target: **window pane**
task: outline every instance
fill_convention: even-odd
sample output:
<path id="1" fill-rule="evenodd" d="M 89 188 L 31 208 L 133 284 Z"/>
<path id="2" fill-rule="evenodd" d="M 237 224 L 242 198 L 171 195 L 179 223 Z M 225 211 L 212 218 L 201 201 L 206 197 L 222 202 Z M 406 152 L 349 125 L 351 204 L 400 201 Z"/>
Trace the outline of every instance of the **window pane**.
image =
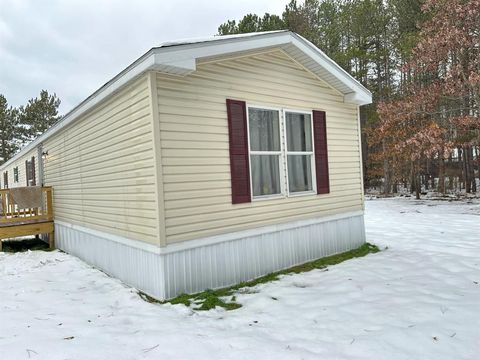
<path id="1" fill-rule="evenodd" d="M 287 146 L 287 151 L 312 151 L 312 147 L 311 118 L 310 114 L 293 113 L 287 112 L 286 115 Z"/>
<path id="2" fill-rule="evenodd" d="M 310 191 L 313 189 L 312 184 L 311 155 L 288 155 L 287 159 L 288 163 L 288 170 L 289 192 L 293 193 L 298 192 Z"/>
<path id="3" fill-rule="evenodd" d="M 257 196 L 277 194 L 281 194 L 279 163 L 279 155 L 252 155 L 251 158 L 252 185 L 253 189 L 253 196 Z"/>
<path id="4" fill-rule="evenodd" d="M 275 110 L 269 110 L 254 108 L 249 108 L 249 120 L 250 142 L 250 149 L 253 151 L 280 151 L 279 113 Z"/>

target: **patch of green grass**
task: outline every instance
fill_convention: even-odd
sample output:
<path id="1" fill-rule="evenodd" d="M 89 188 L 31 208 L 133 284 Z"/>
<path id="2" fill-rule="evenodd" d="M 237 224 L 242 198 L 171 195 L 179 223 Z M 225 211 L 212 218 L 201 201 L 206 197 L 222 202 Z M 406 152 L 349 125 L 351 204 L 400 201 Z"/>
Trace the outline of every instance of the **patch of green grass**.
<path id="1" fill-rule="evenodd" d="M 151 303 L 162 303 L 162 302 L 152 297 L 145 293 L 144 292 L 138 291 L 138 295 L 145 301 Z"/>
<path id="2" fill-rule="evenodd" d="M 362 257 L 372 253 L 376 253 L 380 251 L 378 247 L 370 243 L 367 243 L 355 249 L 342 253 L 322 258 L 283 270 L 271 273 L 253 280 L 239 283 L 239 284 L 225 288 L 213 290 L 209 289 L 197 294 L 182 294 L 170 300 L 160 302 L 143 293 L 138 293 L 145 301 L 160 303 L 183 304 L 187 306 L 194 304 L 195 310 L 209 310 L 219 306 L 228 310 L 232 310 L 240 308 L 241 304 L 237 303 L 234 293 L 240 289 L 253 287 L 257 285 L 278 280 L 279 276 L 294 273 L 301 273 L 317 269 L 323 269 L 330 265 L 334 265 L 353 258 Z M 278 300 L 276 297 L 271 300 Z M 230 300 L 226 300 L 229 296 Z"/>
<path id="3" fill-rule="evenodd" d="M 197 295 L 195 299 L 196 301 L 201 303 L 201 306 L 196 308 L 198 310 L 209 310 L 214 308 L 218 306 L 222 307 L 228 310 L 233 310 L 242 306 L 234 301 L 226 302 L 219 297 L 223 296 L 218 292 L 214 290 L 207 290 Z"/>
<path id="4" fill-rule="evenodd" d="M 178 296 L 170 301 L 171 304 L 183 304 L 187 306 L 189 306 L 191 301 L 191 295 L 186 294 L 182 294 Z"/>

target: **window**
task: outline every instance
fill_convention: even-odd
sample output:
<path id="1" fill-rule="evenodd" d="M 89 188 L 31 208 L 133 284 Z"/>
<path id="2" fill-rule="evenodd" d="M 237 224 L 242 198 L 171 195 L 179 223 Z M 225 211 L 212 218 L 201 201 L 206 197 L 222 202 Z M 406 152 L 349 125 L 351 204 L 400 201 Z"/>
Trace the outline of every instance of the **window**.
<path id="1" fill-rule="evenodd" d="M 8 187 L 8 171 L 5 171 L 3 174 L 4 179 L 3 186 L 6 190 Z"/>
<path id="2" fill-rule="evenodd" d="M 280 124 L 279 113 L 277 110 L 273 110 L 254 108 L 248 108 L 249 121 L 251 181 L 252 187 L 252 192 L 254 197 L 278 195 L 282 193 L 280 177 L 281 159 L 281 153 Z"/>
<path id="3" fill-rule="evenodd" d="M 34 186 L 36 185 L 35 176 L 35 157 L 32 157 L 31 160 L 27 160 L 25 161 L 26 181 L 26 185 L 29 186 Z"/>
<path id="4" fill-rule="evenodd" d="M 314 192 L 315 183 L 314 178 L 314 155 L 312 129 L 312 113 L 295 111 L 254 107 L 248 107 L 249 152 L 250 160 L 250 171 L 252 194 L 253 198 L 264 198 L 302 194 L 310 194 Z"/>
<path id="5" fill-rule="evenodd" d="M 19 181 L 19 171 L 18 166 L 14 168 L 14 176 L 13 174 L 14 179 L 14 183 L 18 183 Z"/>
<path id="6" fill-rule="evenodd" d="M 311 114 L 307 113 L 291 112 L 285 111 L 285 126 L 286 130 L 287 146 L 286 152 L 287 156 L 288 180 L 288 185 L 289 193 L 294 193 L 309 192 L 313 190 L 313 181 L 312 177 L 313 157 L 312 124 Z"/>

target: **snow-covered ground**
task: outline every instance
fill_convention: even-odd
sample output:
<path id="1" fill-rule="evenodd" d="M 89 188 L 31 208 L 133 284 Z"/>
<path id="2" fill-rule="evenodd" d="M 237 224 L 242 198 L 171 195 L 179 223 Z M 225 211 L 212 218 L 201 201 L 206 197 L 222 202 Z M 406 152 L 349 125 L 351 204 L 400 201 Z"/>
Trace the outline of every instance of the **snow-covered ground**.
<path id="1" fill-rule="evenodd" d="M 141 300 L 134 290 L 90 267 L 74 257 L 58 252 L 0 253 L 0 359 L 279 359 L 480 359 L 480 203 L 419 201 L 404 199 L 368 200 L 366 222 L 369 241 L 387 249 L 379 253 L 333 266 L 327 270 L 285 276 L 279 281 L 259 286 L 236 298 L 244 305 L 241 309 L 228 312 L 219 309 L 206 312 L 194 312 L 182 305 L 155 305 Z"/>

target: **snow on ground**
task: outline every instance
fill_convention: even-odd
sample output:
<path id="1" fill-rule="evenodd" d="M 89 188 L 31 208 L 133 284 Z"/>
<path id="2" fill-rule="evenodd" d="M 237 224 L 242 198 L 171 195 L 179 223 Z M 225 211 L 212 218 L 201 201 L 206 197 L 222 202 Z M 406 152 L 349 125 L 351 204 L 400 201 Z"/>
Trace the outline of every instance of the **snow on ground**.
<path id="1" fill-rule="evenodd" d="M 0 253 L 0 359 L 286 359 L 480 359 L 480 203 L 419 201 L 404 199 L 367 200 L 367 239 L 388 250 L 330 267 L 327 272 L 319 270 L 302 274 L 285 276 L 279 281 L 258 286 L 255 291 L 237 296 L 243 307 L 234 311 L 213 310 L 208 312 L 194 312 L 182 305 L 156 305 L 142 301 L 134 290 L 90 267 L 74 257 L 58 252 Z"/>

